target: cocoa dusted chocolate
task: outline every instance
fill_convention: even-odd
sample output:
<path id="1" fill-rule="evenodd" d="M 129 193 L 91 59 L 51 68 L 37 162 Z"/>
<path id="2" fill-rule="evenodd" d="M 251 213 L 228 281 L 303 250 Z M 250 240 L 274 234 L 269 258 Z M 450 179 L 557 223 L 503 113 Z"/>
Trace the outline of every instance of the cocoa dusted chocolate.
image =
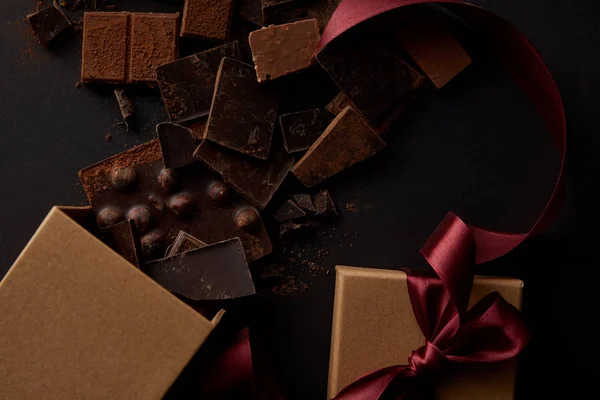
<path id="1" fill-rule="evenodd" d="M 181 35 L 203 39 L 220 40 L 227 40 L 230 28 L 234 5 L 232 0 L 185 0 L 183 12 Z"/>
<path id="2" fill-rule="evenodd" d="M 180 231 L 173 243 L 173 244 L 168 247 L 165 253 L 165 258 L 167 258 L 184 253 L 189 251 L 194 250 L 208 246 L 208 244 L 195 237 L 184 231 Z"/>
<path id="3" fill-rule="evenodd" d="M 333 118 L 319 109 L 313 109 L 294 113 L 285 114 L 279 117 L 284 147 L 288 153 L 294 153 L 304 151 L 310 148 L 312 144 L 316 141 Z"/>
<path id="4" fill-rule="evenodd" d="M 272 88 L 264 87 L 257 82 L 254 69 L 251 65 L 226 57 L 221 62 L 217 75 L 212 105 L 208 119 L 204 138 L 226 147 L 259 159 L 266 160 L 269 156 L 279 100 L 279 94 Z"/>
<path id="5" fill-rule="evenodd" d="M 414 94 L 424 82 L 424 78 L 406 62 L 402 60 L 394 47 L 385 43 L 380 43 L 376 46 L 364 38 L 350 35 L 331 42 L 316 55 L 316 59 L 345 94 L 360 113 L 374 126 L 379 125 L 399 108 L 403 108 L 414 99 Z"/>
<path id="6" fill-rule="evenodd" d="M 241 56 L 238 42 L 234 41 L 224 45 L 202 52 L 159 66 L 156 70 L 157 79 L 165 107 L 171 121 L 180 123 L 186 121 L 190 121 L 208 115 L 211 106 L 217 73 L 222 59 L 226 57 L 240 60 Z"/>
<path id="7" fill-rule="evenodd" d="M 249 36 L 249 41 L 258 81 L 263 82 L 275 79 L 288 74 L 299 71 L 310 66 L 312 62 L 313 55 L 320 38 L 318 23 L 316 19 L 307 20 L 272 26 L 251 32 Z"/>
<path id="8" fill-rule="evenodd" d="M 214 243 L 238 236 L 244 245 L 248 260 L 253 261 L 270 253 L 272 249 L 270 240 L 257 210 L 242 199 L 204 166 L 196 162 L 180 168 L 164 168 L 158 138 L 81 170 L 79 175 L 100 227 L 107 227 L 127 219 L 133 220 L 138 228 L 145 261 L 162 258 L 167 247 L 173 243 L 179 231 L 183 230 L 207 243 Z"/>
<path id="9" fill-rule="evenodd" d="M 33 31 L 37 38 L 41 43 L 46 45 L 49 43 L 66 30 L 71 27 L 70 21 L 62 11 L 53 5 L 34 13 L 27 15 L 27 19 L 31 25 Z"/>
<path id="10" fill-rule="evenodd" d="M 283 222 L 295 219 L 298 219 L 306 216 L 306 213 L 297 205 L 291 200 L 287 200 L 272 216 L 279 222 Z"/>
<path id="11" fill-rule="evenodd" d="M 249 202 L 260 209 L 264 209 L 283 182 L 294 162 L 294 158 L 287 154 L 279 142 L 274 142 L 269 159 L 265 160 L 260 160 L 245 156 L 234 151 L 220 147 L 208 141 L 204 141 L 199 145 L 194 154 L 195 157 L 221 176 L 226 183 L 230 185 Z"/>
<path id="12" fill-rule="evenodd" d="M 168 290 L 193 300 L 222 300 L 243 297 L 255 294 L 255 290 L 242 244 L 239 238 L 234 238 L 209 245 L 177 255 L 148 263 L 143 270 L 149 277 Z"/>
<path id="13" fill-rule="evenodd" d="M 373 155 L 385 147 L 385 143 L 379 136 L 359 114 L 350 107 L 346 107 L 331 123 L 324 132 L 303 157 L 292 167 L 292 173 L 307 187 L 311 187 L 355 164 Z"/>
<path id="14" fill-rule="evenodd" d="M 84 18 L 81 81 L 85 83 L 152 83 L 156 81 L 155 67 L 174 61 L 177 57 L 177 38 L 179 14 L 138 13 L 120 12 L 85 12 Z"/>

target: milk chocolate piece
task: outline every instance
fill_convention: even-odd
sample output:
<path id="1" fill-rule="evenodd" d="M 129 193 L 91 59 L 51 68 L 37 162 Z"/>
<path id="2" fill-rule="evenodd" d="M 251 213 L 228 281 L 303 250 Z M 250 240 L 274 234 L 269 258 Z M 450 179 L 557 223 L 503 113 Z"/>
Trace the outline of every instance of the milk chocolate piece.
<path id="1" fill-rule="evenodd" d="M 289 200 L 281 206 L 273 215 L 275 219 L 279 222 L 283 222 L 304 217 L 307 215 L 302 209 L 300 209 L 293 201 Z"/>
<path id="2" fill-rule="evenodd" d="M 470 57 L 450 31 L 439 22 L 420 20 L 403 24 L 397 33 L 397 37 L 402 46 L 418 66 L 433 83 L 436 88 L 441 88 L 471 63 Z"/>
<path id="3" fill-rule="evenodd" d="M 314 205 L 310 195 L 306 194 L 295 194 L 297 195 L 293 195 L 293 199 L 296 204 L 302 209 L 309 212 L 310 213 L 316 213 L 316 209 Z"/>
<path id="4" fill-rule="evenodd" d="M 279 100 L 279 95 L 271 89 L 261 86 L 256 80 L 254 70 L 252 66 L 230 58 L 224 58 L 221 62 L 216 80 L 214 95 L 205 133 L 205 138 L 224 146 L 248 155 L 261 159 L 266 160 L 269 155 Z"/>
<path id="5" fill-rule="evenodd" d="M 129 81 L 135 83 L 152 83 L 156 81 L 156 75 L 155 68 L 164 64 L 169 63 L 177 59 L 177 46 L 179 14 L 137 13 L 132 13 L 131 16 L 129 66 Z"/>
<path id="6" fill-rule="evenodd" d="M 308 221 L 303 223 L 296 223 L 292 221 L 287 221 L 280 225 L 280 233 L 279 237 L 283 240 L 289 240 L 291 239 L 296 240 L 301 239 L 307 236 L 317 230 L 319 226 L 316 222 L 312 221 Z"/>
<path id="7" fill-rule="evenodd" d="M 208 244 L 195 237 L 184 231 L 180 231 L 173 243 L 173 244 L 168 247 L 165 254 L 165 258 L 173 257 L 174 256 L 190 251 L 206 247 Z"/>
<path id="8" fill-rule="evenodd" d="M 182 167 L 194 161 L 193 154 L 196 148 L 195 138 L 191 130 L 179 125 L 171 123 L 161 123 L 156 126 L 157 133 L 160 143 L 162 156 L 165 168 L 172 169 Z"/>
<path id="9" fill-rule="evenodd" d="M 240 52 L 238 42 L 234 41 L 224 45 L 199 53 L 189 56 L 161 66 L 156 69 L 156 73 L 163 100 L 171 121 L 176 122 L 188 121 L 208 115 L 214 92 L 214 85 L 219 67 L 223 57 L 228 57 L 240 60 Z"/>
<path id="10" fill-rule="evenodd" d="M 350 107 L 346 107 L 331 123 L 324 132 L 303 157 L 292 167 L 292 172 L 305 186 L 310 187 L 355 164 L 373 155 L 385 147 L 385 143 L 360 115 Z"/>
<path id="11" fill-rule="evenodd" d="M 248 201 L 260 209 L 265 208 L 287 175 L 294 162 L 293 158 L 289 156 L 278 142 L 274 143 L 271 155 L 268 160 L 264 161 L 246 157 L 236 152 L 222 148 L 205 140 L 197 148 L 194 156 L 205 164 L 211 169 L 222 176 L 223 180 L 230 185 Z"/>
<path id="12" fill-rule="evenodd" d="M 312 64 L 312 57 L 320 38 L 317 19 L 307 20 L 264 28 L 250 33 L 249 40 L 258 81 L 262 83 L 306 68 Z"/>
<path id="13" fill-rule="evenodd" d="M 248 21 L 252 22 L 257 25 L 264 25 L 262 10 L 262 0 L 240 0 L 238 8 L 239 15 L 244 19 Z"/>
<path id="14" fill-rule="evenodd" d="M 338 215 L 335 205 L 328 190 L 324 189 L 317 193 L 314 197 L 314 203 L 316 207 L 316 215 L 326 217 L 337 217 Z"/>
<path id="15" fill-rule="evenodd" d="M 255 294 L 255 289 L 246 259 L 243 246 L 239 238 L 234 238 L 174 256 L 154 261 L 148 264 L 144 269 L 147 275 L 168 290 L 193 300 L 220 300 L 237 298 Z"/>
<path id="16" fill-rule="evenodd" d="M 337 115 L 345 108 L 352 105 L 352 103 L 348 97 L 342 92 L 340 92 L 331 100 L 325 108 L 328 111 L 332 114 Z"/>
<path id="17" fill-rule="evenodd" d="M 313 109 L 304 111 L 293 113 L 283 115 L 279 117 L 283 140 L 283 145 L 288 153 L 293 153 L 303 151 L 309 149 L 313 143 L 317 140 L 330 122 L 332 118 L 324 113 L 319 109 Z"/>
<path id="18" fill-rule="evenodd" d="M 194 37 L 203 39 L 226 40 L 228 36 L 231 23 L 231 19 L 233 11 L 233 0 L 185 0 L 181 32 L 182 36 Z"/>
<path id="19" fill-rule="evenodd" d="M 84 17 L 81 81 L 86 82 L 121 83 L 125 82 L 127 77 L 129 12 L 85 12 Z"/>
<path id="20" fill-rule="evenodd" d="M 136 225 L 132 220 L 126 220 L 110 226 L 102 230 L 102 238 L 105 243 L 116 252 L 139 269 L 141 265 L 141 246 Z"/>
<path id="21" fill-rule="evenodd" d="M 123 89 L 115 89 L 114 93 L 119 106 L 122 117 L 127 128 L 133 127 L 135 111 L 134 105 Z"/>
<path id="22" fill-rule="evenodd" d="M 53 6 L 49 6 L 49 7 L 34 13 L 27 15 L 27 18 L 30 23 L 34 33 L 40 42 L 45 45 L 49 43 L 59 35 L 70 27 L 71 23 L 61 10 Z"/>
<path id="23" fill-rule="evenodd" d="M 79 172 L 80 178 L 94 212 L 98 216 L 104 209 L 112 210 L 118 218 L 113 219 L 117 222 L 129 214 L 132 210 L 142 208 L 148 211 L 149 218 L 145 217 L 146 212 L 139 212 L 139 220 L 143 222 L 147 232 L 141 237 L 142 247 L 146 256 L 146 261 L 161 257 L 165 252 L 166 247 L 174 241 L 179 231 L 183 230 L 207 243 L 213 243 L 235 237 L 239 237 L 244 245 L 248 259 L 252 261 L 270 253 L 272 248 L 269 238 L 256 209 L 244 201 L 231 190 L 225 190 L 226 195 L 214 198 L 211 194 L 211 189 L 215 184 L 227 188 L 217 177 L 201 164 L 196 162 L 177 169 L 164 169 L 158 138 L 146 143 L 93 165 Z M 113 182 L 114 171 L 130 168 L 135 171 L 135 179 L 131 180 L 125 185 L 115 186 Z M 243 229 L 238 226 L 237 216 L 243 212 L 253 214 L 255 221 L 251 229 Z M 129 174 L 118 173 L 122 176 Z"/>
<path id="24" fill-rule="evenodd" d="M 372 42 L 362 38 L 351 37 L 341 38 L 332 42 L 316 55 L 317 60 L 359 111 L 372 125 L 376 126 L 391 112 L 413 98 L 413 94 L 422 84 L 424 78 L 399 57 L 396 51 L 390 46 L 383 43 L 373 46 Z"/>

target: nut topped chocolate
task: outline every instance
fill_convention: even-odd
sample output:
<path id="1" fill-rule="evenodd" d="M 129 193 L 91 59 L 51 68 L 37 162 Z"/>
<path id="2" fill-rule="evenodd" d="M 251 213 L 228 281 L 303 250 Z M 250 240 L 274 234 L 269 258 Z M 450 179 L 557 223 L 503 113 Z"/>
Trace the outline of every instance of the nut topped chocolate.
<path id="1" fill-rule="evenodd" d="M 158 139 L 148 142 L 82 170 L 79 174 L 89 200 L 97 217 L 98 224 L 105 228 L 128 218 L 134 222 L 141 235 L 140 241 L 146 261 L 162 257 L 167 247 L 172 244 L 179 232 L 183 230 L 207 243 L 213 243 L 235 237 L 240 237 L 249 260 L 255 260 L 271 252 L 271 244 L 258 212 L 224 185 L 221 180 L 206 168 L 197 162 L 175 169 L 164 168 Z"/>

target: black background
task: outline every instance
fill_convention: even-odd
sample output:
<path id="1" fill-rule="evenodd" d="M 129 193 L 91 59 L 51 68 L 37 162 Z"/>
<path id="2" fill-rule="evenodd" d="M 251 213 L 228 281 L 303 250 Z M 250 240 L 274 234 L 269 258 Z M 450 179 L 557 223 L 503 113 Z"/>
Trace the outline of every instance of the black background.
<path id="1" fill-rule="evenodd" d="M 422 264 L 417 251 L 447 211 L 455 211 L 467 220 L 491 228 L 516 231 L 527 229 L 539 215 L 550 193 L 558 170 L 558 157 L 548 133 L 533 106 L 495 61 L 482 57 L 445 88 L 422 99 L 386 138 L 388 149 L 358 168 L 350 170 L 326 183 L 343 215 L 342 222 L 325 227 L 321 235 L 298 245 L 330 249 L 330 254 L 318 262 L 330 268 L 337 264 L 389 268 Z M 481 267 L 481 273 L 519 276 L 526 283 L 526 314 L 536 338 L 522 358 L 518 398 L 579 398 L 595 389 L 599 370 L 588 362 L 597 358 L 593 317 L 598 313 L 595 300 L 598 283 L 597 235 L 594 231 L 600 218 L 596 210 L 600 143 L 597 127 L 600 62 L 600 3 L 593 0 L 482 0 L 473 2 L 493 11 L 515 24 L 537 47 L 557 81 L 565 105 L 568 127 L 568 195 L 565 209 L 552 228 L 501 259 Z M 87 202 L 77 177 L 77 170 L 153 137 L 155 124 L 167 119 L 161 101 L 154 90 L 137 91 L 134 99 L 141 116 L 140 133 L 131 134 L 116 124 L 120 121 L 119 109 L 110 91 L 75 87 L 79 79 L 81 36 L 74 36 L 47 50 L 35 42 L 23 17 L 35 9 L 35 1 L 3 0 L 0 5 L 0 96 L 0 277 L 6 272 L 53 204 L 78 205 Z M 248 318 L 266 337 L 284 395 L 290 399 L 324 399 L 327 376 L 334 274 L 311 277 L 309 289 L 284 298 L 262 298 Z M 172 11 L 180 9 L 182 1 L 147 1 L 122 1 L 119 10 L 150 11 Z M 345 209 L 348 203 L 356 205 L 357 213 Z M 108 131 L 114 136 L 109 144 L 104 137 Z"/>

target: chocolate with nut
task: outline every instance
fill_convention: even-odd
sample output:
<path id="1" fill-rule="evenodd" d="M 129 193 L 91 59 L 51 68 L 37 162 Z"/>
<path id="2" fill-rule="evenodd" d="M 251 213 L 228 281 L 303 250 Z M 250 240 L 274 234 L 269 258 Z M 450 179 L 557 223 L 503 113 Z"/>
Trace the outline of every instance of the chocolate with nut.
<path id="1" fill-rule="evenodd" d="M 248 204 L 205 167 L 199 163 L 193 163 L 177 169 L 164 168 L 158 139 L 146 143 L 79 171 L 80 178 L 100 227 L 107 227 L 126 219 L 132 219 L 140 232 L 142 247 L 146 261 L 160 258 L 182 229 L 207 243 L 212 243 L 238 236 L 244 245 L 249 261 L 255 260 L 271 252 L 271 243 L 257 210 Z"/>

